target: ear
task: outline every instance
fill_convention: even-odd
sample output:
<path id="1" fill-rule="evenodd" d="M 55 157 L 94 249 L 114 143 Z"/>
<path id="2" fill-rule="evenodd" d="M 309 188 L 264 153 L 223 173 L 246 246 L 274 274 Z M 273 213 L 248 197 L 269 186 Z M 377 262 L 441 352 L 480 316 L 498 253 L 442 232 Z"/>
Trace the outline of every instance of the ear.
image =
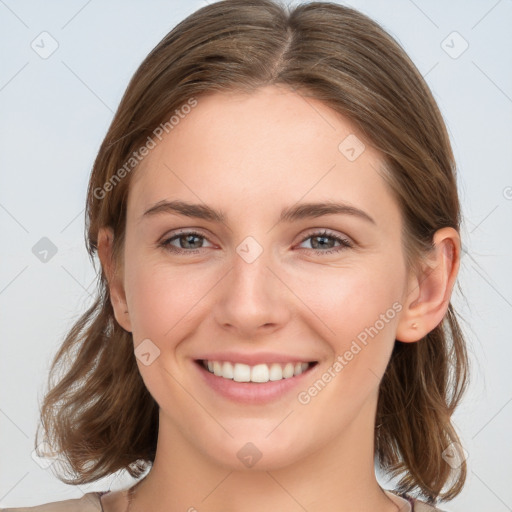
<path id="1" fill-rule="evenodd" d="M 114 234 L 112 228 L 108 227 L 103 227 L 99 229 L 98 238 L 98 255 L 108 282 L 110 297 L 116 320 L 126 331 L 131 332 L 132 330 L 122 276 L 122 269 L 117 268 L 113 256 L 113 246 Z"/>
<path id="2" fill-rule="evenodd" d="M 458 273 L 460 261 L 460 238 L 458 233 L 454 228 L 446 227 L 436 231 L 433 241 L 434 245 L 425 262 L 419 275 L 410 275 L 407 294 L 403 303 L 404 307 L 397 326 L 396 339 L 403 342 L 415 342 L 421 339 L 441 323 L 448 308 L 453 287 Z"/>

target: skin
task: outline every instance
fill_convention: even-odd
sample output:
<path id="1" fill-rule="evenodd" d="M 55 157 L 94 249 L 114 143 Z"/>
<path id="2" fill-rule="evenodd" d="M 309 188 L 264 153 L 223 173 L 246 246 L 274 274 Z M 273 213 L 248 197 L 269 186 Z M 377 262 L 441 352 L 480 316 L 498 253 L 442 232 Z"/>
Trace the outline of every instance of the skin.
<path id="1" fill-rule="evenodd" d="M 396 340 L 415 343 L 440 323 L 445 313 L 459 267 L 460 239 L 454 228 L 443 228 L 434 235 L 435 248 L 426 259 L 423 272 L 416 275 L 406 269 L 401 237 L 402 214 L 378 170 L 381 156 L 368 145 L 356 161 L 349 161 L 337 148 L 349 133 L 360 137 L 354 127 L 322 103 L 281 87 L 267 86 L 252 94 L 214 94 L 198 99 L 198 105 L 146 156 L 130 182 L 123 262 L 117 268 L 111 263 L 112 231 L 105 227 L 99 233 L 99 255 L 108 279 L 116 321 L 133 334 L 135 348 L 148 337 L 161 353 L 148 367 L 136 359 L 146 387 L 160 406 L 159 443 L 153 468 L 137 490 L 131 510 L 174 511 L 180 510 L 249 512 L 268 509 L 294 511 L 393 511 L 398 509 L 383 492 L 375 477 L 373 440 L 378 389 Z M 280 352 L 319 361 L 304 385 L 267 405 L 238 404 L 220 396 L 198 379 L 193 359 L 206 352 L 222 350 L 245 352 Z M 308 389 L 365 328 L 373 324 L 397 302 L 401 308 L 353 359 L 306 405 L 299 403 L 296 392 Z M 340 214 L 276 224 L 280 210 L 296 202 L 343 201 L 368 213 L 376 222 Z M 141 220 L 144 211 L 163 199 L 203 203 L 224 211 L 227 219 L 222 223 L 164 213 Z M 181 229 L 193 228 L 203 235 L 190 242 L 200 249 L 194 254 L 186 239 L 174 239 L 173 245 L 191 253 L 180 255 L 158 245 Z M 326 254 L 340 245 L 327 238 L 328 249 L 314 244 L 318 237 L 304 239 L 324 229 L 353 242 L 353 247 Z M 237 254 L 237 247 L 251 235 L 264 251 L 250 264 Z M 236 453 L 250 440 L 263 455 L 251 469 L 243 466 Z M 126 509 L 126 492 L 117 492 L 103 497 L 106 512 Z"/>

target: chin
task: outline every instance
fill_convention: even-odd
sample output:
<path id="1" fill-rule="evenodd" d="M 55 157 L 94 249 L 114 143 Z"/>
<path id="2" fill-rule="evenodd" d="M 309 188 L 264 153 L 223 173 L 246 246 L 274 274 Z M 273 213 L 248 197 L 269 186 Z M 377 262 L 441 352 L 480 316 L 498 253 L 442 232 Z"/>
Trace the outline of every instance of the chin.
<path id="1" fill-rule="evenodd" d="M 231 471 L 273 471 L 281 469 L 297 462 L 308 455 L 308 453 L 314 451 L 314 447 L 303 444 L 305 438 L 310 436 L 301 435 L 302 439 L 294 441 L 292 436 L 283 433 L 274 437 L 275 432 L 269 435 L 267 430 L 265 434 L 253 432 L 249 428 L 244 435 L 224 438 L 222 442 L 214 439 L 205 450 L 213 463 Z"/>

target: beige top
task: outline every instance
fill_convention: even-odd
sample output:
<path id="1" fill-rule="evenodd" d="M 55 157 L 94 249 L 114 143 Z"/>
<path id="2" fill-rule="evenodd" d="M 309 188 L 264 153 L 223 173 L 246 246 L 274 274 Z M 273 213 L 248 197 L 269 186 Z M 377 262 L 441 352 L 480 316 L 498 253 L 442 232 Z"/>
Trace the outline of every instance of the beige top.
<path id="1" fill-rule="evenodd" d="M 127 491 L 105 492 L 91 492 L 87 493 L 81 498 L 49 503 L 37 506 L 16 508 L 0 508 L 0 512 L 109 512 L 102 507 L 109 501 L 114 502 L 109 498 L 119 497 Z M 400 512 L 443 512 L 442 510 L 417 499 L 412 498 L 406 499 L 396 494 L 392 491 L 385 490 L 388 497 L 399 506 Z M 413 507 L 409 500 L 413 502 Z"/>

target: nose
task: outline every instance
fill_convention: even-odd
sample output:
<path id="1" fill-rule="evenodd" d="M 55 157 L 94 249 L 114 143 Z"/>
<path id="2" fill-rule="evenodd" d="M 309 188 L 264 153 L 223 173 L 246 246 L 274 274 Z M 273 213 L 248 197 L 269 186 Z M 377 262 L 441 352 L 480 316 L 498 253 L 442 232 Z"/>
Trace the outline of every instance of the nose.
<path id="1" fill-rule="evenodd" d="M 269 255 L 270 251 L 264 251 L 254 259 L 238 253 L 234 254 L 232 267 L 222 282 L 216 297 L 214 309 L 214 316 L 217 323 L 221 328 L 231 331 L 230 336 L 239 339 L 254 339 L 260 336 L 272 333 L 286 325 L 293 313 L 293 295 L 284 282 L 278 267 Z"/>

